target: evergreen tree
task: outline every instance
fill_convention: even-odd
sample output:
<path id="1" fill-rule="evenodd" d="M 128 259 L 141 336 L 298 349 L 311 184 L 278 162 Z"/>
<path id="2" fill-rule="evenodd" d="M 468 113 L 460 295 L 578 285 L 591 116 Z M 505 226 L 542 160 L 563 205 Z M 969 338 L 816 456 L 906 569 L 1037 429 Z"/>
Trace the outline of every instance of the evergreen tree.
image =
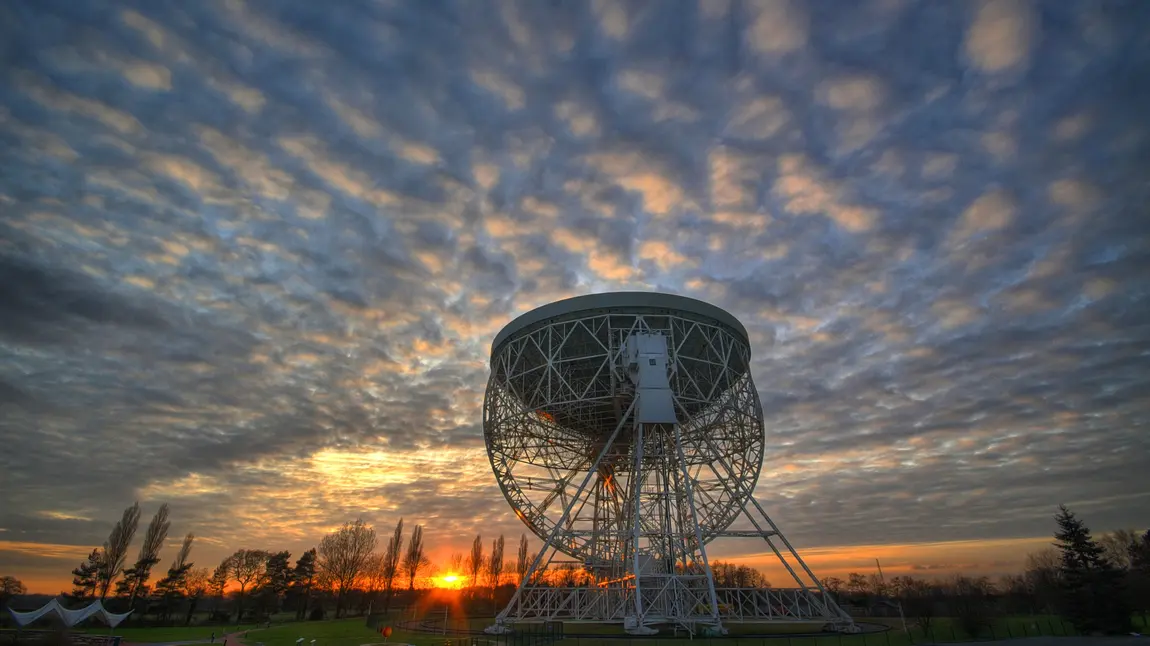
<path id="1" fill-rule="evenodd" d="M 139 577 L 140 579 L 139 571 L 134 567 L 128 567 L 121 570 L 122 578 L 116 581 L 114 588 L 114 596 L 121 598 L 127 599 L 132 596 L 134 590 L 138 589 L 140 584 Z"/>
<path id="2" fill-rule="evenodd" d="M 220 611 L 220 607 L 223 602 L 227 584 L 230 578 L 231 564 L 232 557 L 228 556 L 213 571 L 209 580 L 208 589 L 209 593 L 215 598 L 212 614 L 213 615 Z"/>
<path id="3" fill-rule="evenodd" d="M 1144 626 L 1150 613 L 1150 530 L 1149 530 L 1128 547 L 1131 567 L 1128 573 L 1129 580 L 1128 587 L 1129 596 L 1135 609 L 1140 613 Z"/>
<path id="4" fill-rule="evenodd" d="M 1137 540 L 1132 543 L 1129 547 L 1131 568 L 1136 569 L 1150 570 L 1150 529 Z"/>
<path id="5" fill-rule="evenodd" d="M 284 594 L 292 583 L 293 570 L 290 563 L 290 551 L 280 551 L 269 555 L 267 563 L 267 580 L 266 587 L 278 597 Z"/>
<path id="6" fill-rule="evenodd" d="M 311 591 L 316 579 L 317 550 L 313 548 L 301 554 L 292 571 L 291 589 L 292 595 L 296 600 L 296 620 L 302 620 L 306 618 Z"/>
<path id="7" fill-rule="evenodd" d="M 73 599 L 79 601 L 94 598 L 99 582 L 97 577 L 100 569 L 101 550 L 97 548 L 92 551 L 84 562 L 72 571 L 74 589 L 69 596 Z"/>
<path id="8" fill-rule="evenodd" d="M 1106 559 L 1103 548 L 1091 537 L 1090 529 L 1063 504 L 1055 519 L 1059 526 L 1055 545 L 1061 552 L 1060 578 L 1062 586 L 1061 611 L 1081 633 L 1105 632 L 1110 633 L 1124 633 L 1130 630 L 1130 613 L 1122 586 L 1122 573 Z"/>
<path id="9" fill-rule="evenodd" d="M 194 564 L 188 560 L 194 540 L 194 534 L 189 532 L 184 538 L 181 548 L 172 564 L 167 571 L 167 575 L 156 584 L 155 593 L 162 603 L 163 620 L 168 620 L 174 608 L 185 596 L 185 585 L 187 577 Z"/>
<path id="10" fill-rule="evenodd" d="M 192 563 L 187 563 L 181 566 L 172 565 L 167 571 L 167 575 L 158 581 L 155 588 L 155 594 L 161 602 L 163 620 L 169 619 L 172 613 L 181 600 L 185 598 L 184 587 L 187 576 L 193 565 Z"/>
<path id="11" fill-rule="evenodd" d="M 259 591 L 260 610 L 265 613 L 271 613 L 278 612 L 285 594 L 290 586 L 292 578 L 292 569 L 290 561 L 291 552 L 285 551 L 268 554 L 266 569 L 266 573 L 263 586 Z"/>

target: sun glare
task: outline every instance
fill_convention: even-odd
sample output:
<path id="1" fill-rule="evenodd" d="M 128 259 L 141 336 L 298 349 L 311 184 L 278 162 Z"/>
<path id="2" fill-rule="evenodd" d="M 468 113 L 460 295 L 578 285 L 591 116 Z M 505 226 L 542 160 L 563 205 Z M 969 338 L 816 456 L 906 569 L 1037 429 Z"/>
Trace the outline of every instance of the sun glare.
<path id="1" fill-rule="evenodd" d="M 452 574 L 446 575 L 438 578 L 439 587 L 444 588 L 456 588 L 459 586 L 460 578 L 458 575 Z"/>

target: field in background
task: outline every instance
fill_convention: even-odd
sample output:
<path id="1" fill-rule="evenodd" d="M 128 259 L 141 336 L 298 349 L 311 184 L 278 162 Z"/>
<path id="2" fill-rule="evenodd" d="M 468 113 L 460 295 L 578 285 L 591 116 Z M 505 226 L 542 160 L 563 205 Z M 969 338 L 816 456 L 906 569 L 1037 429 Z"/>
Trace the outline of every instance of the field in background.
<path id="1" fill-rule="evenodd" d="M 976 638 L 966 634 L 952 618 L 935 618 L 929 633 L 908 624 L 910 633 L 904 632 L 900 619 L 882 618 L 864 619 L 860 621 L 890 626 L 890 630 L 860 635 L 836 635 L 804 636 L 799 633 L 819 628 L 811 625 L 765 625 L 731 624 L 729 637 L 718 639 L 693 638 L 692 643 L 702 646 L 910 646 L 914 644 L 949 643 L 1042 636 L 1076 636 L 1072 626 L 1056 617 L 999 617 Z M 214 631 L 219 645 L 225 633 L 248 631 L 246 646 L 359 646 L 385 643 L 383 636 L 367 626 L 363 616 L 348 619 L 299 622 L 272 623 L 270 628 L 247 626 L 240 627 L 198 626 L 183 628 L 130 628 L 114 631 L 128 643 L 205 642 Z M 390 613 L 384 624 L 393 626 L 393 633 L 386 643 L 420 646 L 536 646 L 523 637 L 499 638 L 486 635 L 446 635 L 402 629 L 402 622 L 411 620 L 400 612 Z M 569 623 L 564 626 L 566 637 L 556 646 L 620 646 L 622 633 L 619 627 Z M 489 617 L 458 618 L 450 623 L 452 630 L 480 631 L 494 620 Z M 673 637 L 669 632 L 652 638 L 639 638 L 645 646 L 670 646 L 683 643 L 687 636 Z M 1140 617 L 1135 619 L 1136 630 L 1144 630 L 1148 627 Z M 85 631 L 105 635 L 106 628 Z M 768 634 L 772 637 L 754 636 Z"/>

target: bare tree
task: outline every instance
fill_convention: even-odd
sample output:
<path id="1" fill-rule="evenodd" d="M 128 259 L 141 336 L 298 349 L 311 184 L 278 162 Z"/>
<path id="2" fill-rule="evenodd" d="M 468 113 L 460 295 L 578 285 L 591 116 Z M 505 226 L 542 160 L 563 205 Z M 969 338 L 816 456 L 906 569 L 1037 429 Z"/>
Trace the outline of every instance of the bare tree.
<path id="1" fill-rule="evenodd" d="M 211 590 L 211 571 L 207 568 L 189 569 L 184 581 L 184 593 L 189 601 L 188 610 L 185 619 L 185 625 L 189 625 L 199 602 Z"/>
<path id="2" fill-rule="evenodd" d="M 1028 590 L 1032 592 L 1033 612 L 1037 614 L 1042 613 L 1053 612 L 1061 598 L 1061 556 L 1057 549 L 1051 546 L 1035 552 L 1029 553 L 1026 558 L 1023 574 Z"/>
<path id="3" fill-rule="evenodd" d="M 122 517 L 113 528 L 103 546 L 97 578 L 99 582 L 99 597 L 101 601 L 105 600 L 109 589 L 122 570 L 129 548 L 137 528 L 140 516 L 140 511 L 138 502 L 124 510 Z"/>
<path id="4" fill-rule="evenodd" d="M 455 552 L 450 555 L 448 563 L 448 570 L 450 574 L 459 575 L 464 573 L 464 562 L 465 558 L 462 553 Z"/>
<path id="5" fill-rule="evenodd" d="M 900 577 L 898 588 L 900 597 L 905 603 L 905 611 L 920 628 L 924 635 L 934 635 L 931 632 L 936 610 L 936 597 L 940 595 L 938 587 L 923 580 L 909 577 Z"/>
<path id="6" fill-rule="evenodd" d="M 398 522 L 391 537 L 387 543 L 383 560 L 383 573 L 385 588 L 384 611 L 389 610 L 395 579 L 399 571 L 403 552 L 403 519 L 401 518 Z"/>
<path id="7" fill-rule="evenodd" d="M 336 593 L 336 618 L 340 617 L 346 593 L 353 588 L 375 548 L 377 541 L 374 529 L 364 523 L 360 518 L 353 523 L 347 523 L 336 531 L 324 537 L 319 546 L 317 563 L 320 574 L 332 583 Z"/>
<path id="8" fill-rule="evenodd" d="M 989 626 L 991 617 L 989 600 L 994 591 L 993 585 L 987 577 L 972 578 L 955 574 L 949 581 L 948 588 L 951 608 L 958 626 L 969 636 L 976 639 Z"/>
<path id="9" fill-rule="evenodd" d="M 378 595 L 386 588 L 386 580 L 384 564 L 385 559 L 385 555 L 381 553 L 373 553 L 367 560 L 364 566 L 360 584 L 362 588 L 369 600 L 369 604 L 373 604 Z"/>
<path id="10" fill-rule="evenodd" d="M 239 549 L 229 558 L 229 576 L 240 585 L 238 599 L 237 622 L 243 622 L 243 608 L 245 596 L 248 590 L 257 588 L 261 585 L 266 574 L 266 568 L 268 552 L 260 550 Z"/>
<path id="11" fill-rule="evenodd" d="M 1124 570 L 1129 570 L 1131 566 L 1131 546 L 1136 546 L 1140 541 L 1140 533 L 1130 529 L 1119 529 L 1099 536 L 1098 543 L 1103 549 L 1105 557 L 1115 566 Z"/>
<path id="12" fill-rule="evenodd" d="M 471 587 L 477 587 L 480 573 L 483 571 L 485 563 L 481 536 L 477 535 L 474 540 L 470 553 L 467 560 L 467 571 L 471 580 Z"/>
<path id="13" fill-rule="evenodd" d="M 498 538 L 493 540 L 492 549 L 488 563 L 487 570 L 490 578 L 490 582 L 492 590 L 492 597 L 494 600 L 495 589 L 498 588 L 504 568 L 504 559 L 505 539 L 502 534 Z"/>
<path id="14" fill-rule="evenodd" d="M 525 578 L 530 565 L 528 558 L 528 542 L 525 534 L 521 534 L 521 538 L 519 542 L 516 565 L 516 573 L 518 581 L 522 582 Z"/>
<path id="15" fill-rule="evenodd" d="M 408 578 L 409 584 L 409 591 L 414 590 L 414 583 L 418 575 L 419 571 L 430 563 L 424 552 L 422 526 L 417 525 L 413 530 L 408 542 L 408 546 L 403 558 L 402 569 Z"/>
<path id="16" fill-rule="evenodd" d="M 853 595 L 861 596 L 870 594 L 869 581 L 863 574 L 853 572 L 848 574 L 848 579 L 845 585 L 846 590 Z"/>
<path id="17" fill-rule="evenodd" d="M 837 577 L 825 577 L 821 582 L 825 591 L 829 593 L 837 600 L 845 584 L 843 580 Z"/>
<path id="18" fill-rule="evenodd" d="M 180 569 L 189 564 L 188 561 L 195 538 L 194 533 L 189 532 L 184 536 L 180 549 L 177 554 L 172 566 L 173 569 Z"/>
<path id="19" fill-rule="evenodd" d="M 146 595 L 146 585 L 152 569 L 159 561 L 159 553 L 162 548 L 171 525 L 169 518 L 169 507 L 165 502 L 159 508 L 148 525 L 136 562 L 132 568 L 131 578 L 132 578 L 129 596 L 129 608 L 134 608 L 136 600 L 142 595 Z M 189 552 L 191 547 L 190 542 L 187 547 Z"/>

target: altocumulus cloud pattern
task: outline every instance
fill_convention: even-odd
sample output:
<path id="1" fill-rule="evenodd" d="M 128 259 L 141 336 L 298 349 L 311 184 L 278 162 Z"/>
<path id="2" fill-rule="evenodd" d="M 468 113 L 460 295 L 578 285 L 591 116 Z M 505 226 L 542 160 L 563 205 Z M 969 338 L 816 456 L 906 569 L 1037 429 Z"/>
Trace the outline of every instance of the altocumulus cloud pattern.
<path id="1" fill-rule="evenodd" d="M 429 540 L 462 542 L 474 530 L 520 532 L 494 483 L 481 445 L 480 412 L 490 338 L 514 314 L 560 297 L 614 289 L 659 289 L 704 298 L 734 312 L 751 330 L 771 445 L 758 494 L 803 546 L 1043 535 L 1054 504 L 1075 503 L 1101 528 L 1132 522 L 1148 508 L 1150 381 L 1150 120 L 1150 3 L 1141 1 L 915 2 L 911 0 L 668 2 L 206 0 L 202 2 L 19 0 L 0 4 L 0 471 L 0 564 L 70 559 L 103 540 L 111 518 L 132 499 L 169 500 L 180 523 L 220 548 L 314 540 L 331 525 L 358 516 L 388 524 L 401 514 L 428 524 Z"/>

